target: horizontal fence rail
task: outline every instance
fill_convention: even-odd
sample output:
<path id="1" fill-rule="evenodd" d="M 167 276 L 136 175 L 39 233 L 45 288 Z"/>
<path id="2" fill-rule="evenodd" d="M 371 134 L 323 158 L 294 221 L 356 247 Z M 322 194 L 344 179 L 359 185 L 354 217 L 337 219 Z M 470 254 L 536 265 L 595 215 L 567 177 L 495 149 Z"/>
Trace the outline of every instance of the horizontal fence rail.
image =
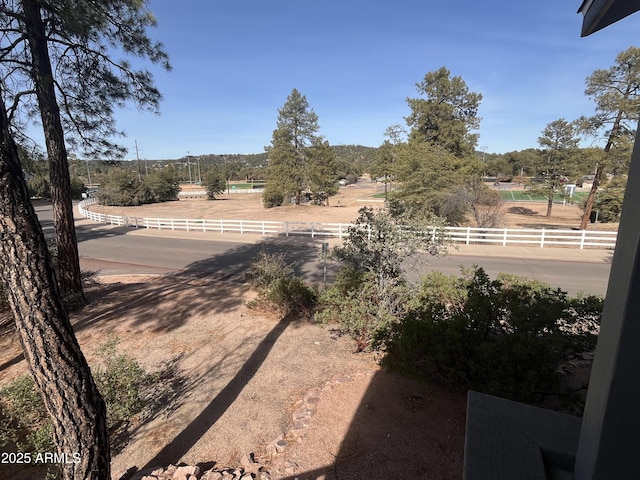
<path id="1" fill-rule="evenodd" d="M 173 219 L 132 217 L 102 214 L 90 211 L 87 207 L 97 203 L 97 199 L 91 198 L 80 202 L 78 206 L 81 215 L 95 222 L 127 227 L 180 231 L 216 232 L 221 233 L 230 232 L 249 234 L 322 237 L 344 238 L 352 224 L 338 223 L 258 221 L 245 220 Z M 615 248 L 618 232 L 577 230 L 492 228 L 462 227 L 444 227 L 437 230 L 453 243 L 476 244 L 535 246 L 542 248 L 552 246 L 560 246 L 580 248 Z"/>

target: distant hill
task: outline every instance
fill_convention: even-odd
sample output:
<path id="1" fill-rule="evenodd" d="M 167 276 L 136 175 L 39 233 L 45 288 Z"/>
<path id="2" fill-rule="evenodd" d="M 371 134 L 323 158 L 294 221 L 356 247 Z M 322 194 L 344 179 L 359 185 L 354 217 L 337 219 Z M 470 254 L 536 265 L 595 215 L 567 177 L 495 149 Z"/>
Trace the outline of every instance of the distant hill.
<path id="1" fill-rule="evenodd" d="M 377 148 L 358 145 L 334 145 L 330 147 L 335 153 L 338 162 L 350 164 L 355 163 L 359 165 L 366 171 L 373 161 Z M 258 153 L 254 154 L 209 154 L 194 156 L 190 158 L 197 159 L 208 165 L 213 164 L 236 163 L 252 167 L 266 166 L 268 156 L 267 153 Z M 152 160 L 155 162 L 168 162 L 172 163 L 185 161 L 185 157 L 175 159 L 170 159 Z"/>

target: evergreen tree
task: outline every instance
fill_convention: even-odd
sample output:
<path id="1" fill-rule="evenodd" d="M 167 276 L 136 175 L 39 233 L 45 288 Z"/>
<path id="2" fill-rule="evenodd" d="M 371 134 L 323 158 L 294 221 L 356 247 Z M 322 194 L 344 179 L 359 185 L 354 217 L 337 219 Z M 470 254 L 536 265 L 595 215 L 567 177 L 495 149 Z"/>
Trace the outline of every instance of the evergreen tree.
<path id="1" fill-rule="evenodd" d="M 266 150 L 269 156 L 269 164 L 265 192 L 263 198 L 265 206 L 275 206 L 279 197 L 286 203 L 292 198 L 296 204 L 300 204 L 303 191 L 311 190 L 325 191 L 329 182 L 335 179 L 335 165 L 332 165 L 333 155 L 328 143 L 318 135 L 319 128 L 317 115 L 309 106 L 306 98 L 297 89 L 293 89 L 286 102 L 278 111 L 277 127 L 273 133 L 271 144 Z"/>
<path id="2" fill-rule="evenodd" d="M 443 148 L 456 156 L 460 157 L 473 155 L 479 135 L 471 132 L 479 128 L 480 118 L 477 114 L 482 95 L 478 93 L 471 92 L 462 78 L 458 76 L 451 77 L 450 72 L 446 67 L 441 67 L 439 70 L 427 73 L 422 82 L 416 84 L 418 92 L 427 98 L 408 98 L 407 102 L 411 109 L 411 114 L 406 118 L 407 124 L 411 127 L 409 142 L 425 142 Z"/>
<path id="3" fill-rule="evenodd" d="M 586 201 L 580 228 L 585 229 L 588 223 L 598 189 L 604 172 L 616 156 L 614 151 L 629 144 L 629 139 L 633 138 L 640 113 L 640 48 L 632 47 L 616 56 L 615 64 L 607 70 L 601 69 L 595 71 L 586 81 L 585 94 L 596 102 L 596 114 L 590 117 L 582 117 L 576 121 L 580 129 L 585 134 L 596 137 L 605 132 L 606 143 L 603 149 L 604 157 L 598 164 L 594 178 L 592 188 Z"/>
<path id="4" fill-rule="evenodd" d="M 128 61 L 117 61 L 112 58 L 114 49 L 120 49 L 128 55 L 145 58 L 169 68 L 166 54 L 160 45 L 150 41 L 146 34 L 146 28 L 156 23 L 144 3 L 137 0 L 113 0 L 102 2 L 83 0 L 62 0 L 55 2 L 36 0 L 8 0 L 0 4 L 0 30 L 6 40 L 0 48 L 0 57 L 6 68 L 5 85 L 10 85 L 16 89 L 3 92 L 9 105 L 8 116 L 16 132 L 22 131 L 20 126 L 38 111 L 44 134 L 49 163 L 49 171 L 60 271 L 60 284 L 66 296 L 83 298 L 73 216 L 67 145 L 82 147 L 87 152 L 112 156 L 121 154 L 125 151 L 110 140 L 118 133 L 113 116 L 113 109 L 131 99 L 140 107 L 156 110 L 160 97 L 149 72 L 133 69 Z"/>
<path id="5" fill-rule="evenodd" d="M 561 117 L 560 119 L 551 122 L 547 125 L 538 139 L 538 143 L 543 149 L 542 154 L 548 162 L 549 167 L 544 178 L 544 182 L 538 189 L 547 197 L 548 201 L 546 216 L 550 217 L 551 215 L 554 197 L 561 186 L 561 177 L 560 172 L 562 167 L 564 167 L 562 174 L 571 173 L 566 170 L 567 164 L 570 159 L 569 155 L 578 145 L 578 139 L 575 135 L 574 126 Z"/>
<path id="6" fill-rule="evenodd" d="M 13 314 L 17 334 L 20 340 L 26 362 L 42 397 L 53 426 L 53 438 L 60 454 L 79 454 L 79 463 L 62 463 L 63 479 L 87 479 L 110 480 L 110 452 L 105 404 L 92 377 L 91 372 L 78 343 L 63 305 L 61 292 L 56 282 L 46 241 L 34 209 L 30 201 L 15 142 L 10 129 L 0 82 L 0 194 L 0 252 L 3 260 L 0 264 L 0 280 Z"/>

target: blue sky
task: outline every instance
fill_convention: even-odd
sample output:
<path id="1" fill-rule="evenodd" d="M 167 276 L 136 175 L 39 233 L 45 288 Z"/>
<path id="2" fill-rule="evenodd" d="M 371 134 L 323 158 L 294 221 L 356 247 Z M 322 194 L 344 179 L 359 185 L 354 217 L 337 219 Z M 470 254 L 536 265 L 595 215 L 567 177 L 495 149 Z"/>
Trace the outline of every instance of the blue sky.
<path id="1" fill-rule="evenodd" d="M 121 141 L 129 150 L 129 157 L 136 155 L 133 146 L 137 139 L 141 158 L 156 159 L 215 153 L 260 153 L 270 143 L 278 111 L 294 87 L 304 94 L 318 116 L 321 132 L 331 144 L 381 145 L 385 129 L 392 124 L 402 124 L 409 113 L 405 98 L 418 96 L 414 85 L 427 73 L 443 66 L 464 79 L 471 90 L 483 94 L 479 113 L 482 118 L 479 146 L 486 146 L 488 152 L 500 153 L 537 146 L 537 138 L 547 123 L 562 117 L 568 120 L 593 113 L 593 103 L 583 94 L 585 79 L 597 68 L 609 68 L 618 53 L 640 43 L 640 12 L 586 38 L 580 38 L 582 16 L 576 13 L 581 0 L 539 0 L 535 2 L 450 0 L 446 2 L 406 0 L 387 1 L 327 0 L 320 2 L 282 0 L 186 1 L 150 0 L 150 7 L 159 23 L 150 33 L 153 38 L 163 42 L 173 65 L 172 73 L 151 67 L 163 96 L 160 117 L 137 111 L 134 106 L 117 112 L 118 126 L 128 134 Z"/>

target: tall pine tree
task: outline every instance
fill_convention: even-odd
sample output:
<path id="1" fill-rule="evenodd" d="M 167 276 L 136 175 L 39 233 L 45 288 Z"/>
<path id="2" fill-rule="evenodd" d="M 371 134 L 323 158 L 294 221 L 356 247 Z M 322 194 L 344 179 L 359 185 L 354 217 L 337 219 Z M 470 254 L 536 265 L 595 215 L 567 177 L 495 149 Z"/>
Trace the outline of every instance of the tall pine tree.
<path id="1" fill-rule="evenodd" d="M 273 206 L 283 203 L 288 203 L 292 198 L 294 203 L 300 204 L 303 192 L 307 191 L 317 193 L 323 191 L 328 194 L 331 190 L 331 182 L 335 180 L 335 161 L 328 143 L 318 134 L 319 128 L 317 115 L 309 106 L 306 98 L 297 89 L 293 89 L 286 102 L 278 111 L 277 127 L 273 132 L 271 145 L 266 148 L 269 158 L 269 163 L 264 198 L 266 206 Z"/>

